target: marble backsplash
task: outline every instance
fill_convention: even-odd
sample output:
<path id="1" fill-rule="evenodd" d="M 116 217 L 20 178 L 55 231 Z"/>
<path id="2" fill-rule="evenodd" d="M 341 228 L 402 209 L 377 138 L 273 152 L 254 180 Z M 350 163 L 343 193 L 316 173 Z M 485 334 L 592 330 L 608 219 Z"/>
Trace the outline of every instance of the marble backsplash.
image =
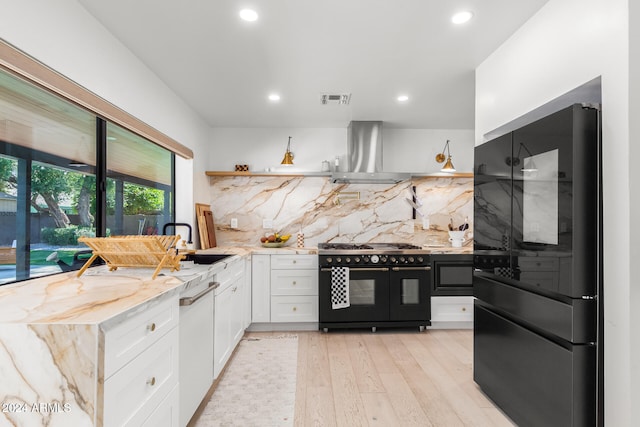
<path id="1" fill-rule="evenodd" d="M 211 198 L 210 202 L 215 222 L 217 242 L 219 246 L 240 245 L 258 245 L 260 236 L 274 231 L 284 234 L 292 234 L 290 245 L 296 245 L 295 236 L 301 229 L 305 236 L 305 246 L 315 246 L 321 242 L 410 242 L 418 245 L 434 243 L 446 243 L 448 226 L 451 220 L 456 227 L 469 218 L 470 234 L 473 230 L 473 179 L 454 177 L 421 177 L 395 184 L 334 184 L 326 177 L 244 176 L 218 176 L 210 178 Z M 416 194 L 422 205 L 420 209 L 426 221 L 418 214 L 412 219 L 413 209 L 407 199 L 412 200 L 411 186 L 416 186 Z M 273 229 L 263 229 L 263 220 L 272 220 Z M 238 228 L 230 228 L 232 218 L 238 219 Z"/>

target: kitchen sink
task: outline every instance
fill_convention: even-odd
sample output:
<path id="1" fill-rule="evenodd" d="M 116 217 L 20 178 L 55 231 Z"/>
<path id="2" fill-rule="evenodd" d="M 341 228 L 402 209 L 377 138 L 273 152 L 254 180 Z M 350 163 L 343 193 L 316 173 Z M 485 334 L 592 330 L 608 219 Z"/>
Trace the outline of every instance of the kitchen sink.
<path id="1" fill-rule="evenodd" d="M 190 254 L 186 256 L 186 261 L 194 261 L 195 264 L 212 264 L 218 262 L 234 255 L 230 254 Z"/>

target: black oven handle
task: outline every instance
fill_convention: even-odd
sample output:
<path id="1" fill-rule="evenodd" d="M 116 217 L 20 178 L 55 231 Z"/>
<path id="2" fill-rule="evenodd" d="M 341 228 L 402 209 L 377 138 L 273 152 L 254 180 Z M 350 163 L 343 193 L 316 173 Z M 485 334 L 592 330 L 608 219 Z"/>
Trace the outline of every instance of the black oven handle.
<path id="1" fill-rule="evenodd" d="M 385 267 L 375 268 L 355 268 L 349 267 L 350 272 L 351 271 L 371 271 L 388 272 L 390 268 Z M 321 268 L 320 271 L 325 272 L 329 272 L 333 270 L 330 268 Z"/>
<path id="2" fill-rule="evenodd" d="M 394 271 L 427 271 L 431 270 L 431 266 L 422 266 L 418 267 L 392 267 L 393 272 Z"/>

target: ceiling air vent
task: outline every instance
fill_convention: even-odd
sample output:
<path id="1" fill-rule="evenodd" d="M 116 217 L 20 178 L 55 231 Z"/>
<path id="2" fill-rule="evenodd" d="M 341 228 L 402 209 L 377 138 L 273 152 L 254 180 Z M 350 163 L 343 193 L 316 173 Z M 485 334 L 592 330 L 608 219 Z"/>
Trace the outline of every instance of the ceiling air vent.
<path id="1" fill-rule="evenodd" d="M 321 94 L 321 104 L 326 105 L 328 104 L 345 105 L 349 104 L 351 95 L 350 93 L 346 94 Z"/>

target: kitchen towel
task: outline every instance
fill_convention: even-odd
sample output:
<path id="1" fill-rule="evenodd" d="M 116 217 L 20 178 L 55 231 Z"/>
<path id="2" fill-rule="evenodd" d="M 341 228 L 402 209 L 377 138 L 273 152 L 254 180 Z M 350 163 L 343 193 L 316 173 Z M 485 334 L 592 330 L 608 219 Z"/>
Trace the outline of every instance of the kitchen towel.
<path id="1" fill-rule="evenodd" d="M 350 307 L 349 294 L 349 267 L 332 267 L 331 272 L 331 295 L 332 309 L 338 309 Z"/>

